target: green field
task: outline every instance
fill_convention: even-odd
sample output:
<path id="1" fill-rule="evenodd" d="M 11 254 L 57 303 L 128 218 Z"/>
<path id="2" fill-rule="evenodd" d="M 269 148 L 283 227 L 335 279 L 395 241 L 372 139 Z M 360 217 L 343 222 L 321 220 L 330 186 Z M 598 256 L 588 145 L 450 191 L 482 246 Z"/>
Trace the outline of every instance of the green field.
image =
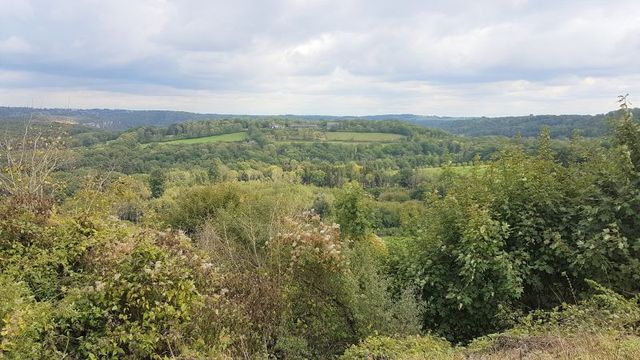
<path id="1" fill-rule="evenodd" d="M 397 141 L 406 137 L 403 135 L 389 133 L 369 132 L 325 132 L 325 140 L 314 140 L 317 141 L 336 143 L 370 143 L 374 142 L 381 143 L 388 143 Z M 178 139 L 159 142 L 155 144 L 186 145 L 212 143 L 217 142 L 237 142 L 246 140 L 248 136 L 246 132 L 231 133 L 198 138 Z M 308 142 L 313 140 L 286 140 L 281 142 Z"/>
<path id="2" fill-rule="evenodd" d="M 370 132 L 326 132 L 326 139 L 329 141 L 364 142 L 390 142 L 397 141 L 404 138 L 405 136 L 397 134 L 386 133 Z"/>
<path id="3" fill-rule="evenodd" d="M 198 144 L 218 142 L 237 142 L 245 140 L 247 137 L 247 132 L 237 132 L 235 133 L 224 134 L 205 137 L 184 139 L 173 140 L 162 142 L 160 144 L 168 144 L 175 145 L 182 144 L 180 145 L 189 144 Z"/>

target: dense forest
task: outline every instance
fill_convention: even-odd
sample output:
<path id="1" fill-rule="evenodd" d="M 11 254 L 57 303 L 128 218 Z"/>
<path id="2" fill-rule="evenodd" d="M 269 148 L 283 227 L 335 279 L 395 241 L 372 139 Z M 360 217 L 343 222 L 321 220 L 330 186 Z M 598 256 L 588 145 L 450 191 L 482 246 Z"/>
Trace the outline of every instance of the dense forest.
<path id="1" fill-rule="evenodd" d="M 606 115 L 441 120 L 440 130 L 413 118 L 378 119 L 314 117 L 195 117 L 188 113 L 133 113 L 139 121 L 113 111 L 113 126 L 97 126 L 95 121 L 43 121 L 43 114 L 21 122 L 21 109 L 3 107 L 0 146 L 0 359 L 463 359 L 640 358 L 640 125 L 623 97 L 618 111 Z M 74 117 L 64 111 L 46 116 Z"/>

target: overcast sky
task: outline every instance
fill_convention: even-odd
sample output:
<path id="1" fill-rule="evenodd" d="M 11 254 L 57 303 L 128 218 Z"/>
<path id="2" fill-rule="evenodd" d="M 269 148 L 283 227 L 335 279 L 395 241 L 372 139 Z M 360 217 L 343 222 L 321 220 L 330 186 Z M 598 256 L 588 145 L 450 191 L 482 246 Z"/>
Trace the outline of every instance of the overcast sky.
<path id="1" fill-rule="evenodd" d="M 170 109 L 203 112 L 257 114 L 312 114 L 351 115 L 403 113 L 463 116 L 559 113 L 601 113 L 614 109 L 616 95 L 628 93 L 640 103 L 640 0 L 547 0 L 385 0 L 258 0 L 250 1 L 174 0 L 0 0 L 0 105 L 15 106 L 93 108 Z"/>

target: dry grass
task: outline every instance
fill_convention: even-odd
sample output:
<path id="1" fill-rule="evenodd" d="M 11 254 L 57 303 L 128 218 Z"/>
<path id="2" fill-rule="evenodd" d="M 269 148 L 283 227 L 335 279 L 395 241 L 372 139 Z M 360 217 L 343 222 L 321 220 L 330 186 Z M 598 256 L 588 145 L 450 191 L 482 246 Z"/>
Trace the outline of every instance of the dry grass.
<path id="1" fill-rule="evenodd" d="M 466 358 L 476 360 L 512 359 L 517 360 L 523 359 L 532 360 L 563 359 L 600 360 L 611 359 L 640 359 L 640 337 L 631 335 L 611 334 L 582 334 L 567 336 L 533 336 L 520 338 L 516 337 L 502 336 L 496 338 L 486 349 L 475 352 L 466 352 Z"/>
<path id="2" fill-rule="evenodd" d="M 428 336 L 415 338 L 397 339 L 381 337 L 370 338 L 356 347 L 350 349 L 341 359 L 346 360 L 419 360 L 427 359 L 438 360 L 549 360 L 553 359 L 570 360 L 581 360 L 640 359 L 640 337 L 630 334 L 625 334 L 614 332 L 606 332 L 601 334 L 587 333 L 580 333 L 569 335 L 547 334 L 522 336 L 500 335 L 490 338 L 484 338 L 468 347 L 451 347 L 445 342 Z"/>

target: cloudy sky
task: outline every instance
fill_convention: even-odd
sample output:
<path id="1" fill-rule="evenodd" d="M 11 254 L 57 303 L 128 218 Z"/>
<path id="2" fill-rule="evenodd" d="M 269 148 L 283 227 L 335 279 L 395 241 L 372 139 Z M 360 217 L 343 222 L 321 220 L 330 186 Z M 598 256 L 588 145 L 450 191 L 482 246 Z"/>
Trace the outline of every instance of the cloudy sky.
<path id="1" fill-rule="evenodd" d="M 640 102 L 640 0 L 549 0 L 332 0 L 225 0 L 0 0 L 0 106 L 155 109 L 170 109 L 217 113 L 362 115 L 367 114 L 406 113 L 464 116 L 557 113 L 602 113 L 615 108 L 615 95 L 629 93 Z"/>

